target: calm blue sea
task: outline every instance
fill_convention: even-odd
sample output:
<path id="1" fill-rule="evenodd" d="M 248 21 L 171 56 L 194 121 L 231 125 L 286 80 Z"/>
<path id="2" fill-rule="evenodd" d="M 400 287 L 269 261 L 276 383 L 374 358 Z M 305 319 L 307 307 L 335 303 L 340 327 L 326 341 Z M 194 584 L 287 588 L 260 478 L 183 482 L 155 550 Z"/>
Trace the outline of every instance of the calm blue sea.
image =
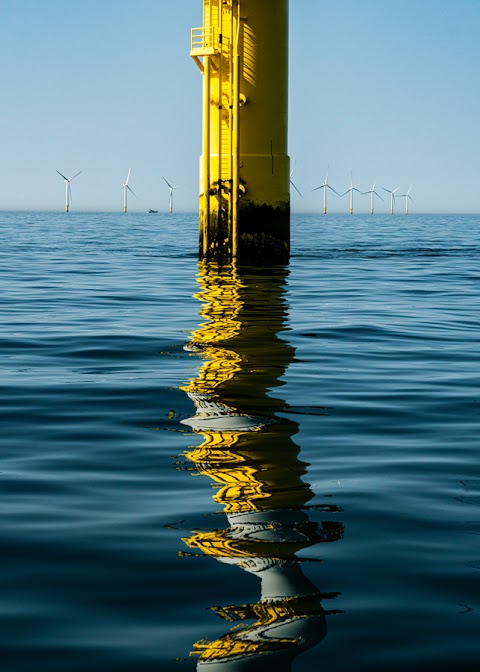
<path id="1" fill-rule="evenodd" d="M 197 216 L 176 214 L 88 214 L 0 213 L 1 361 L 0 398 L 0 646 L 4 672 L 300 672 L 471 671 L 480 669 L 480 343 L 480 216 L 357 215 L 293 216 L 291 264 L 270 269 L 207 265 L 197 261 Z"/>

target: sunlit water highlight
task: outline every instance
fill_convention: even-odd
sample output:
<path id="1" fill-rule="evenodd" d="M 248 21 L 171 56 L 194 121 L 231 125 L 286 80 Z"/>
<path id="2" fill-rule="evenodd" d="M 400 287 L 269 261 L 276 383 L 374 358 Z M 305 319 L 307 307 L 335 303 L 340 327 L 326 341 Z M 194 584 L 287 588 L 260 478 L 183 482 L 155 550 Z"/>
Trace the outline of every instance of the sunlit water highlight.
<path id="1" fill-rule="evenodd" d="M 478 316 L 480 309 L 480 216 L 295 216 L 292 222 L 293 255 L 290 265 L 270 271 L 199 264 L 196 256 L 197 222 L 195 215 L 0 213 L 2 350 L 0 464 L 1 512 L 0 605 L 2 665 L 8 672 L 196 670 L 302 672 L 319 669 L 338 672 L 400 670 L 477 670 L 480 659 L 480 513 Z"/>

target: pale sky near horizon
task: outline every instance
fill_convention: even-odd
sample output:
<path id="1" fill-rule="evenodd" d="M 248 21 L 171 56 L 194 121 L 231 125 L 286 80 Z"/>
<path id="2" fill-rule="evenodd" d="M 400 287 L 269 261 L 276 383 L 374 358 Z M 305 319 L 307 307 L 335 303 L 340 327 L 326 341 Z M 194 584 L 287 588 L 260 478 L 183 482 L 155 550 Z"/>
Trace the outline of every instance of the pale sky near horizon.
<path id="1" fill-rule="evenodd" d="M 72 184 L 72 211 L 123 209 L 123 182 L 131 166 L 131 185 L 139 199 L 129 198 L 129 210 L 167 209 L 169 192 L 161 176 L 182 187 L 175 192 L 176 210 L 195 211 L 198 207 L 198 169 L 201 146 L 201 74 L 189 56 L 190 28 L 201 25 L 202 0 L 137 0 L 131 3 L 124 0 L 0 0 L 1 112 L 0 210 L 63 210 L 65 186 L 55 169 L 68 176 L 84 171 Z M 365 192 L 376 179 L 378 187 L 399 188 L 403 194 L 412 183 L 413 212 L 480 213 L 480 114 L 480 0 L 334 0 L 290 0 L 290 76 L 289 151 L 295 170 L 293 180 L 304 196 L 303 200 L 292 190 L 292 212 L 322 212 L 323 192 L 311 190 L 322 183 L 328 168 L 330 184 L 342 193 L 349 187 L 351 170 L 355 185 Z M 329 211 L 348 212 L 348 199 L 329 195 Z M 366 212 L 369 208 L 369 197 L 356 194 L 355 211 Z M 377 202 L 376 211 L 387 212 L 388 200 Z"/>

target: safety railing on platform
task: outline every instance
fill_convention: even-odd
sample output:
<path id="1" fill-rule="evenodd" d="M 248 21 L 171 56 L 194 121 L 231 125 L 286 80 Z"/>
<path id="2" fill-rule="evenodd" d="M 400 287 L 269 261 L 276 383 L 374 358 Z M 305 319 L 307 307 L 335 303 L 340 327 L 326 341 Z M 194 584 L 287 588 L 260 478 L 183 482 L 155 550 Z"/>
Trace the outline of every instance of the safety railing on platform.
<path id="1" fill-rule="evenodd" d="M 191 56 L 195 57 L 213 55 L 216 53 L 216 32 L 214 26 L 206 29 L 202 28 L 193 28 L 191 31 Z"/>

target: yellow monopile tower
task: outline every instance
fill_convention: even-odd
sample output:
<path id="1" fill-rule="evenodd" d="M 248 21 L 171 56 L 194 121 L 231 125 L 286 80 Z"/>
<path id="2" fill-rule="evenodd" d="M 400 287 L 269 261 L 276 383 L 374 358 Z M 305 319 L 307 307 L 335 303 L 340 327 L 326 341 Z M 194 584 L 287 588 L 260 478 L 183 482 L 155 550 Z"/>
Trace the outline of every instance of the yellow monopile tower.
<path id="1" fill-rule="evenodd" d="M 203 74 L 203 153 L 200 164 L 200 256 L 214 258 L 232 257 L 242 261 L 263 260 L 282 262 L 288 260 L 290 241 L 290 170 L 287 152 L 288 117 L 288 0 L 203 0 L 203 27 L 192 29 L 191 54 Z"/>

